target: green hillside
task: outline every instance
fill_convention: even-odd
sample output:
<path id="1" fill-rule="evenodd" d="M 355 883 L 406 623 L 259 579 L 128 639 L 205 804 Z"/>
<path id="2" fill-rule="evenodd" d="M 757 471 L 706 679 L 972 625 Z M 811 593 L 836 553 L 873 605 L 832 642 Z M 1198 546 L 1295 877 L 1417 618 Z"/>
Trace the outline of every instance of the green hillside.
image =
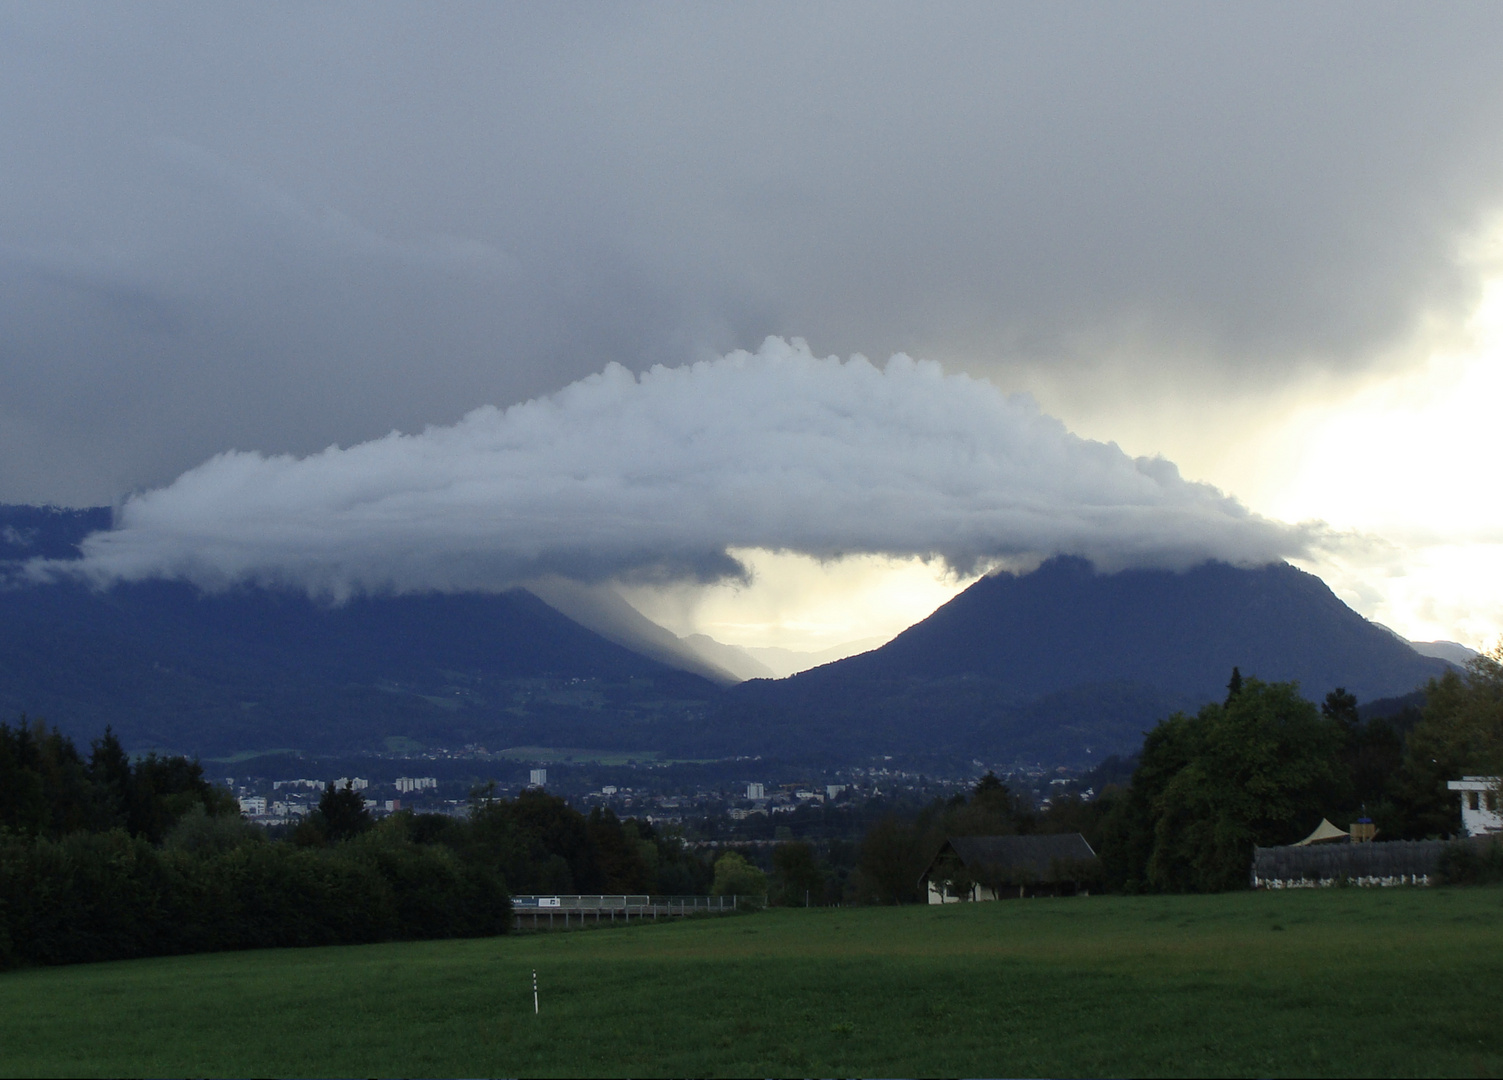
<path id="1" fill-rule="evenodd" d="M 212 955 L 15 972 L 0 976 L 0 1073 L 39 1075 L 1476 1075 L 1503 1074 L 1503 1025 L 1498 1024 L 1497 988 L 1503 985 L 1503 893 L 1496 889 L 1345 890 L 1029 901 L 946 907 L 786 910 L 704 921 L 492 939 Z M 542 1015 L 532 1013 L 531 974 L 538 970 Z"/>

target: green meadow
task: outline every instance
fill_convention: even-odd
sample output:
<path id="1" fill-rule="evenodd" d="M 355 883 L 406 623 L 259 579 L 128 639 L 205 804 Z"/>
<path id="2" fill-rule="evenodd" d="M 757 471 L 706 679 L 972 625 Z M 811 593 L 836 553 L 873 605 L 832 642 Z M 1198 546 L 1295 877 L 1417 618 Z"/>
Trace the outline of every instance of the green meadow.
<path id="1" fill-rule="evenodd" d="M 507 748 L 498 752 L 499 756 L 508 760 L 549 764 L 554 763 L 593 764 L 611 766 L 621 766 L 637 763 L 657 763 L 658 751 L 604 751 L 584 749 L 531 746 Z"/>
<path id="2" fill-rule="evenodd" d="M 680 764 L 712 764 L 714 759 L 664 758 L 656 750 L 629 751 L 606 751 L 587 749 L 532 746 L 509 747 L 498 752 L 498 756 L 513 761 L 546 764 L 591 764 L 605 766 L 622 766 L 634 764 L 658 765 L 662 766 Z"/>
<path id="3" fill-rule="evenodd" d="M 0 975 L 0 1073 L 7 1075 L 1059 1075 L 1503 1075 L 1503 890 L 1479 889 L 1306 890 L 1183 897 L 1042 899 L 944 907 L 797 909 L 639 926 L 474 940 L 208 955 L 12 972 Z M 533 969 L 539 978 L 541 1013 L 533 1015 Z"/>

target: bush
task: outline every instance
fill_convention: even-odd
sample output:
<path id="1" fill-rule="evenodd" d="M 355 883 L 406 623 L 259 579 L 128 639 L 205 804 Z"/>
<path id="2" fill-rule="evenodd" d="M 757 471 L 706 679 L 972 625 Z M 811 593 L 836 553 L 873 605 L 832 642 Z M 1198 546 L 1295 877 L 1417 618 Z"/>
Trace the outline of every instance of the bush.
<path id="1" fill-rule="evenodd" d="M 198 854 L 226 852 L 247 843 L 264 842 L 266 838 L 264 831 L 237 814 L 209 815 L 201 805 L 195 805 L 182 816 L 163 842 L 166 849 Z"/>
<path id="2" fill-rule="evenodd" d="M 826 878 L 811 846 L 803 842 L 791 842 L 778 845 L 773 852 L 772 858 L 775 885 L 772 891 L 772 903 L 785 906 L 821 905 L 825 902 Z"/>
<path id="3" fill-rule="evenodd" d="M 1460 885 L 1493 884 L 1503 882 L 1503 841 L 1495 837 L 1484 840 L 1459 841 L 1446 845 L 1438 859 L 1437 876 L 1441 884 Z"/>
<path id="4" fill-rule="evenodd" d="M 362 943 L 388 940 L 500 934 L 509 928 L 511 903 L 498 876 L 483 867 L 465 865 L 447 848 L 419 846 L 396 834 L 373 834 L 352 843 L 321 849 L 247 839 L 213 821 L 213 828 L 190 818 L 162 850 L 124 832 L 75 833 L 56 841 L 0 832 L 0 966 L 84 962 L 203 951 Z"/>
<path id="5" fill-rule="evenodd" d="M 767 891 L 767 879 L 764 872 L 746 861 L 744 857 L 734 852 L 727 852 L 716 859 L 711 895 L 718 896 L 744 895 L 762 897 Z"/>

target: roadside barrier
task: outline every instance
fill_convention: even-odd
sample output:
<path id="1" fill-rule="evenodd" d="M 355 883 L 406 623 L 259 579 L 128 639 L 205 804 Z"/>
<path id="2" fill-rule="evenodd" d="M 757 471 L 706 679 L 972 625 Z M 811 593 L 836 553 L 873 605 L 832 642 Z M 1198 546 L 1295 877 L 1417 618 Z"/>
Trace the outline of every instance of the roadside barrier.
<path id="1" fill-rule="evenodd" d="M 727 914 L 758 909 L 764 905 L 764 898 L 759 896 L 662 896 L 640 895 L 530 895 L 512 897 L 514 928 L 536 930 L 581 928 L 587 925 L 601 925 L 705 914 Z"/>

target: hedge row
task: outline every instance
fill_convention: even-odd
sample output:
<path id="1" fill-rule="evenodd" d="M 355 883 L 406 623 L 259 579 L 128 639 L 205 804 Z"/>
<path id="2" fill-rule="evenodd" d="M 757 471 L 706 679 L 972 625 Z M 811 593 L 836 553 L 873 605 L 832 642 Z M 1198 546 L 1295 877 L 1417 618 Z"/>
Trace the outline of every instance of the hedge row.
<path id="1" fill-rule="evenodd" d="M 511 922 L 511 902 L 499 877 L 482 867 L 462 862 L 446 847 L 417 845 L 398 835 L 379 831 L 341 845 L 318 849 L 252 839 L 221 847 L 158 848 L 121 830 L 71 834 L 54 841 L 0 831 L 0 969 L 21 964 L 57 964 L 236 949 L 364 943 L 392 940 L 504 934 Z"/>

